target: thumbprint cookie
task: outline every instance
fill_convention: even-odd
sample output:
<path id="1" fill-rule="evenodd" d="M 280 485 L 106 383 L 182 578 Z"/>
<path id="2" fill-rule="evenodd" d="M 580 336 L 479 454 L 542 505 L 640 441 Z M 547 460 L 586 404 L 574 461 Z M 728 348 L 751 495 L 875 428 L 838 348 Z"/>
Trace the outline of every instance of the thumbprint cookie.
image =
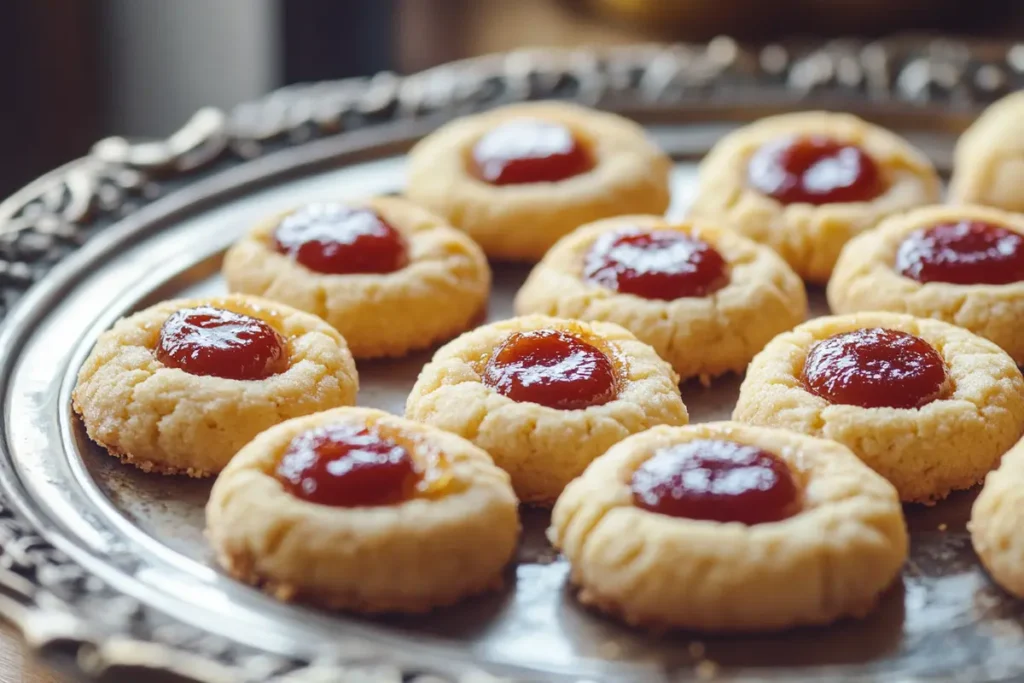
<path id="1" fill-rule="evenodd" d="M 803 625 L 825 624 L 847 616 L 864 616 L 874 607 L 880 595 L 897 576 L 907 555 L 908 539 L 900 502 L 894 487 L 860 461 L 843 445 L 782 430 L 722 422 L 680 427 L 656 427 L 623 440 L 593 462 L 583 475 L 568 485 L 554 507 L 548 537 L 571 563 L 571 581 L 579 587 L 578 599 L 634 624 L 659 629 L 677 627 L 705 631 L 768 631 Z"/>
<path id="2" fill-rule="evenodd" d="M 497 465 L 509 473 L 518 497 L 525 502 L 550 506 L 568 482 L 581 473 L 592 460 L 626 436 L 659 424 L 681 425 L 689 419 L 672 369 L 657 353 L 622 327 L 609 323 L 589 323 L 539 316 L 526 316 L 487 325 L 465 334 L 440 349 L 422 371 L 407 400 L 406 416 L 461 435 L 489 453 Z"/>
<path id="3" fill-rule="evenodd" d="M 110 330 L 102 334 L 81 369 L 73 395 L 73 409 L 80 415 L 90 438 L 118 458 L 148 472 L 205 476 L 219 472 L 239 449 L 261 431 L 284 420 L 330 408 L 355 404 L 358 381 L 355 365 L 344 338 L 319 318 L 277 303 L 254 297 L 234 295 L 224 297 L 164 302 L 120 320 Z"/>
<path id="4" fill-rule="evenodd" d="M 1018 365 L 1024 364 L 1024 216 L 975 205 L 951 205 L 922 208 L 884 220 L 878 227 L 852 240 L 843 251 L 828 286 L 829 305 L 835 314 L 875 310 L 909 313 L 916 316 L 940 319 L 967 329 L 994 342 L 1008 353 Z"/>
<path id="5" fill-rule="evenodd" d="M 257 585 L 281 600 L 299 600 L 330 608 L 364 612 L 422 612 L 502 585 L 502 570 L 513 555 L 519 535 L 517 502 L 508 478 L 481 449 L 455 435 L 371 409 L 341 408 L 287 421 L 260 434 L 240 451 L 215 482 L 207 508 L 207 534 L 220 564 L 235 578 Z"/>
<path id="6" fill-rule="evenodd" d="M 447 339 L 467 329 L 485 308 L 490 286 L 490 271 L 482 251 L 473 241 L 435 215 L 401 198 L 379 197 L 357 202 L 329 202 L 313 203 L 260 223 L 227 252 L 222 270 L 230 290 L 263 296 L 320 316 L 343 334 L 356 358 L 399 356 Z"/>
<path id="7" fill-rule="evenodd" d="M 474 238 L 491 259 L 537 261 L 558 239 L 582 224 L 625 213 L 663 213 L 669 205 L 669 158 L 652 143 L 639 125 L 613 114 L 594 111 L 566 103 L 540 102 L 511 105 L 451 122 L 424 139 L 409 154 L 408 197 L 440 214 Z"/>
<path id="8" fill-rule="evenodd" d="M 754 240 L 772 247 L 807 281 L 823 285 L 827 281 L 842 247 L 853 237 L 870 228 L 886 216 L 940 200 L 940 178 L 927 157 L 898 136 L 846 113 L 804 112 L 766 118 L 731 133 L 719 141 L 700 165 L 698 193 L 692 208 L 693 215 L 717 219 Z"/>
<path id="9" fill-rule="evenodd" d="M 991 105 L 958 140 L 954 156 L 954 169 L 949 192 L 951 201 L 982 204 L 1017 212 L 1024 212 L 1024 101 L 1024 91 L 1018 91 Z"/>
<path id="10" fill-rule="evenodd" d="M 750 360 L 774 336 L 797 325 L 806 318 L 807 300 L 802 281 L 773 250 L 711 223 L 696 222 L 669 223 L 655 216 L 623 216 L 586 225 L 559 241 L 532 272 L 515 300 L 517 314 L 538 313 L 585 320 L 614 322 L 626 328 L 657 351 L 683 379 L 698 376 L 706 378 L 730 371 L 742 371 Z"/>
<path id="11" fill-rule="evenodd" d="M 1024 526 L 1022 522 L 1021 512 L 1024 508 L 1024 442 L 1019 442 L 1004 455 L 999 467 L 987 476 L 984 485 L 973 506 L 969 526 L 973 545 L 982 563 L 998 584 L 1017 597 L 1024 598 Z"/>
<path id="12" fill-rule="evenodd" d="M 928 503 L 946 497 L 952 490 L 969 488 L 980 482 L 1024 431 L 1024 379 L 1013 360 L 994 344 L 966 330 L 946 323 L 899 314 L 879 312 L 817 318 L 773 339 L 749 366 L 734 413 L 734 420 L 825 437 L 846 445 L 870 467 L 894 484 L 903 501 Z"/>

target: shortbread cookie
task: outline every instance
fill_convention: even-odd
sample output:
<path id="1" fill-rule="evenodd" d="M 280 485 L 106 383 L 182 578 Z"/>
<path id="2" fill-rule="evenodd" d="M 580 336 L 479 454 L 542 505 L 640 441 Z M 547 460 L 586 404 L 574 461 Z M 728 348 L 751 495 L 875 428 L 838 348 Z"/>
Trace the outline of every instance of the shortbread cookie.
<path id="1" fill-rule="evenodd" d="M 669 158 L 649 141 L 640 126 L 618 116 L 556 101 L 511 105 L 451 122 L 422 140 L 409 154 L 408 197 L 444 216 L 479 242 L 490 258 L 536 261 L 561 237 L 584 223 L 627 213 L 663 213 L 669 205 Z"/>
<path id="2" fill-rule="evenodd" d="M 950 201 L 982 204 L 1017 212 L 1024 212 L 1024 101 L 1024 91 L 1018 91 L 991 105 L 958 140 L 954 157 L 954 170 L 949 191 Z"/>
<path id="3" fill-rule="evenodd" d="M 264 296 L 318 315 L 343 334 L 356 358 L 399 356 L 413 350 L 425 348 L 463 332 L 485 308 L 490 286 L 490 270 L 479 246 L 437 216 L 405 200 L 391 197 L 378 197 L 356 202 L 311 204 L 260 223 L 227 252 L 222 270 L 230 290 Z"/>
<path id="4" fill-rule="evenodd" d="M 1024 526 L 1021 515 L 1024 508 L 1024 442 L 1019 442 L 1004 455 L 998 469 L 989 474 L 982 489 L 973 506 L 969 528 L 974 548 L 983 564 L 998 584 L 1015 596 L 1024 598 Z"/>
<path id="5" fill-rule="evenodd" d="M 655 349 L 683 379 L 696 376 L 706 378 L 731 371 L 741 372 L 751 359 L 771 338 L 805 320 L 808 302 L 801 280 L 774 251 L 710 222 L 669 223 L 655 216 L 625 216 L 592 223 L 561 239 L 536 267 L 515 299 L 517 314 L 536 313 L 621 324 Z"/>
<path id="6" fill-rule="evenodd" d="M 286 419 L 354 403 L 359 383 L 354 362 L 343 337 L 319 318 L 258 297 L 232 296 L 164 302 L 118 321 L 112 329 L 102 334 L 81 369 L 73 395 L 73 408 L 81 417 L 89 436 L 113 455 L 148 472 L 205 476 L 219 472 L 239 449 L 261 431 Z"/>
<path id="7" fill-rule="evenodd" d="M 886 219 L 878 227 L 852 240 L 843 251 L 828 286 L 829 306 L 836 313 L 878 310 L 908 313 L 920 317 L 936 318 L 965 328 L 994 342 L 1010 354 L 1018 365 L 1024 364 L 1024 216 L 975 205 L 951 206 L 936 205 Z"/>
<path id="8" fill-rule="evenodd" d="M 281 600 L 297 599 L 332 608 L 368 612 L 421 612 L 501 585 L 503 568 L 513 556 L 519 533 L 517 502 L 507 477 L 481 449 L 452 434 L 371 409 L 343 408 L 291 420 L 265 431 L 244 447 L 216 481 L 207 508 L 207 535 L 221 565 L 235 577 L 260 586 Z"/>
<path id="9" fill-rule="evenodd" d="M 851 115 L 820 112 L 804 112 L 767 118 L 735 131 L 718 142 L 701 164 L 698 193 L 692 209 L 693 215 L 714 219 L 776 250 L 806 281 L 821 284 L 827 282 L 843 244 L 889 215 L 940 200 L 940 180 L 928 159 L 900 137 Z"/>
<path id="10" fill-rule="evenodd" d="M 723 422 L 673 428 L 657 427 L 620 442 L 591 464 L 583 475 L 568 486 L 554 507 L 549 537 L 572 564 L 571 577 L 581 601 L 622 617 L 631 624 L 660 628 L 677 627 L 707 631 L 760 631 L 829 623 L 844 616 L 865 616 L 898 574 L 907 555 L 908 539 L 897 491 L 840 444 L 780 430 Z"/>
<path id="11" fill-rule="evenodd" d="M 893 483 L 904 501 L 931 502 L 980 482 L 1024 431 L 1024 379 L 1011 358 L 996 345 L 964 329 L 942 322 L 893 313 L 861 313 L 815 319 L 777 337 L 750 363 L 734 413 L 734 419 L 752 424 L 777 427 L 831 439 L 847 446 L 870 467 Z"/>
<path id="12" fill-rule="evenodd" d="M 551 504 L 569 481 L 580 474 L 592 460 L 624 437 L 658 424 L 685 425 L 688 415 L 679 393 L 677 376 L 654 350 L 617 325 L 606 323 L 587 323 L 540 316 L 528 316 L 490 324 L 469 332 L 440 349 L 421 373 L 407 400 L 406 416 L 464 436 L 488 452 L 499 466 L 510 474 L 518 497 L 526 503 Z"/>

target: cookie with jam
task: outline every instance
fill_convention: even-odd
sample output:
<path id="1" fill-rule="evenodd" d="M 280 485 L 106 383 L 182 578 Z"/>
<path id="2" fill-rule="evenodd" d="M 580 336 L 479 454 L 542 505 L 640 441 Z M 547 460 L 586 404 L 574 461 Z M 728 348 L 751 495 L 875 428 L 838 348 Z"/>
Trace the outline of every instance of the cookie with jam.
<path id="1" fill-rule="evenodd" d="M 561 495 L 553 509 L 549 538 L 571 563 L 571 578 L 581 601 L 633 624 L 657 629 L 683 628 L 701 631 L 772 631 L 796 626 L 825 624 L 844 617 L 866 615 L 899 573 L 908 551 L 908 538 L 900 502 L 894 487 L 859 461 L 849 449 L 837 443 L 777 429 L 722 422 L 679 427 L 656 427 L 623 440 L 595 461 Z"/>
<path id="2" fill-rule="evenodd" d="M 81 369 L 73 395 L 73 409 L 80 416 L 90 438 L 115 456 L 148 472 L 205 476 L 219 472 L 239 449 L 261 431 L 284 420 L 330 408 L 354 404 L 358 385 L 356 366 L 343 336 L 319 318 L 277 303 L 251 296 L 231 296 L 164 302 L 124 318 L 100 336 Z"/>
<path id="3" fill-rule="evenodd" d="M 408 398 L 405 416 L 462 435 L 489 453 L 497 465 L 509 473 L 518 496 L 523 502 L 550 505 L 569 481 L 580 474 L 591 461 L 621 439 L 658 424 L 683 425 L 689 419 L 677 386 L 678 377 L 654 350 L 620 326 L 609 323 L 591 323 L 540 316 L 525 316 L 480 327 L 441 348 L 423 369 Z"/>
<path id="4" fill-rule="evenodd" d="M 502 570 L 512 557 L 519 538 L 517 501 L 508 478 L 483 451 L 458 436 L 372 409 L 341 408 L 283 422 L 260 434 L 240 451 L 215 482 L 206 511 L 207 535 L 219 563 L 232 576 L 258 586 L 282 600 L 297 600 L 331 608 L 362 612 L 423 612 L 502 585 Z"/>
<path id="5" fill-rule="evenodd" d="M 950 182 L 949 197 L 952 202 L 981 204 L 1019 213 L 1024 212 L 1024 125 L 1024 91 L 1018 91 L 989 106 L 958 140 L 954 155 L 954 171 Z"/>
<path id="6" fill-rule="evenodd" d="M 1024 364 L 1024 216 L 977 205 L 936 205 L 886 219 L 875 229 L 852 240 L 842 252 L 827 291 L 830 308 L 838 314 L 872 310 L 902 312 L 920 317 L 940 319 L 967 329 L 994 342 L 1010 354 L 1018 365 Z"/>
<path id="7" fill-rule="evenodd" d="M 941 187 L 939 178 L 929 159 L 902 138 L 847 113 L 803 112 L 765 118 L 729 134 L 717 143 L 700 165 L 698 190 L 691 214 L 718 221 L 777 251 L 806 282 L 825 284 L 843 246 L 855 236 L 872 227 L 887 216 L 939 201 Z"/>
<path id="8" fill-rule="evenodd" d="M 640 126 L 621 117 L 561 102 L 536 102 L 508 106 L 453 121 L 426 137 L 410 151 L 407 196 L 438 213 L 474 238 L 493 260 L 538 261 L 558 239 L 582 224 L 626 213 L 662 214 L 670 202 L 669 185 L 670 159 L 648 139 Z"/>
<path id="9" fill-rule="evenodd" d="M 353 202 L 315 202 L 262 222 L 227 251 L 222 270 L 230 291 L 263 296 L 320 316 L 343 334 L 356 358 L 391 357 L 428 347 L 463 332 L 485 309 L 492 276 L 482 251 L 472 240 L 429 211 L 397 197 L 379 197 Z"/>
<path id="10" fill-rule="evenodd" d="M 534 269 L 516 297 L 515 307 L 518 314 L 538 313 L 585 320 L 614 322 L 628 329 L 670 363 L 681 378 L 700 377 L 704 379 L 732 371 L 740 372 L 771 338 L 805 320 L 808 302 L 802 281 L 775 252 L 719 225 L 702 221 L 668 222 L 656 216 L 624 216 L 585 225 L 559 241 Z"/>
<path id="11" fill-rule="evenodd" d="M 817 318 L 775 338 L 750 364 L 733 415 L 734 420 L 757 425 L 783 428 L 840 442 L 895 486 L 904 501 L 929 503 L 943 498 L 954 490 L 970 488 L 980 482 L 1024 432 L 1024 378 L 1011 357 L 993 343 L 966 330 L 943 322 L 893 313 L 867 312 L 849 315 Z"/>

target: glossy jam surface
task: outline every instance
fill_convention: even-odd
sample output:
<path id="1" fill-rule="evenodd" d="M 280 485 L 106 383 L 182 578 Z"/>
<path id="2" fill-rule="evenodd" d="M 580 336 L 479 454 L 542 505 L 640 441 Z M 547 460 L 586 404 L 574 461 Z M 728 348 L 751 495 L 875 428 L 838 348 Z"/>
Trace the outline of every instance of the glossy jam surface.
<path id="1" fill-rule="evenodd" d="M 939 224 L 914 232 L 903 241 L 897 251 L 896 269 L 902 275 L 920 282 L 942 282 L 956 284 L 1006 284 L 1024 280 L 1024 236 L 1000 226 L 982 221 L 959 221 Z"/>
<path id="2" fill-rule="evenodd" d="M 618 391 L 616 373 L 611 359 L 598 348 L 569 333 L 556 330 L 540 330 L 511 334 L 491 357 L 484 369 L 482 378 L 485 383 L 503 395 L 516 401 L 536 403 L 553 408 L 569 410 L 604 404 L 614 399 Z"/>
<path id="3" fill-rule="evenodd" d="M 880 328 L 866 328 L 833 336 L 817 343 L 810 349 L 804 366 L 802 379 L 806 389 L 832 403 L 865 407 L 917 408 L 941 397 L 946 381 L 946 369 L 942 357 L 929 343 L 918 337 L 899 331 Z"/>
<path id="4" fill-rule="evenodd" d="M 787 464 L 775 455 L 755 447 L 724 440 L 703 439 L 688 442 L 659 450 L 634 472 L 631 483 L 634 504 L 646 510 L 675 517 L 723 522 L 739 522 L 750 525 L 783 520 L 799 511 L 799 488 Z"/>
<path id="5" fill-rule="evenodd" d="M 588 171 L 595 165 L 589 151 L 576 137 L 570 129 L 560 124 L 532 119 L 519 119 L 510 121 L 495 128 L 483 136 L 473 147 L 472 154 L 475 175 L 481 180 L 494 185 L 505 185 L 561 181 Z"/>
<path id="6" fill-rule="evenodd" d="M 402 269 L 408 262 L 407 245 L 398 231 L 371 209 L 357 208 L 335 203 L 316 203 L 307 206 L 286 216 L 274 231 L 274 245 L 279 252 L 287 254 L 311 270 L 326 274 L 383 274 Z"/>
<path id="7" fill-rule="evenodd" d="M 756 190 L 784 204 L 799 203 L 820 204 L 870 201 L 886 190 L 878 164 L 857 145 L 839 142 L 823 136 L 804 137 L 785 138 L 763 145 L 752 157 L 748 166 L 748 183 Z"/>
<path id="8" fill-rule="evenodd" d="M 259 380 L 285 371 L 288 367 L 286 342 L 270 324 L 258 318 L 208 306 L 178 310 L 166 320 L 161 329 L 156 350 L 157 359 L 166 366 L 177 368 L 194 375 L 213 376 L 237 380 Z"/>
<path id="9" fill-rule="evenodd" d="M 275 475 L 287 491 L 302 500 L 323 505 L 342 507 L 380 506 L 400 503 L 413 497 L 420 475 L 410 453 L 402 446 L 384 437 L 371 428 L 354 425 L 330 425 L 302 433 L 293 439 L 278 464 Z"/>
<path id="10" fill-rule="evenodd" d="M 702 297 L 719 289 L 728 282 L 726 262 L 718 251 L 701 239 L 673 230 L 660 230 L 646 231 L 640 229 L 604 234 L 595 242 L 584 260 L 584 279 L 609 289 L 650 299 L 669 300 L 686 297 Z"/>

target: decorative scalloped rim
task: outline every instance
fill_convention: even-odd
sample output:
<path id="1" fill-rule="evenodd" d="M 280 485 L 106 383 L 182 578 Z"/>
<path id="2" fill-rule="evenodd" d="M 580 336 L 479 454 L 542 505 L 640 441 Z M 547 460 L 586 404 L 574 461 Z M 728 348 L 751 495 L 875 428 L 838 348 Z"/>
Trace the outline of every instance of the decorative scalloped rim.
<path id="1" fill-rule="evenodd" d="M 776 103 L 807 106 L 807 101 L 908 105 L 973 111 L 1011 90 L 1024 87 L 1024 45 L 974 43 L 918 38 L 867 43 L 843 40 L 804 46 L 769 45 L 756 51 L 745 50 L 727 37 L 702 45 L 637 45 L 603 49 L 542 49 L 481 57 L 449 64 L 404 78 L 387 72 L 373 77 L 287 87 L 226 114 L 214 109 L 202 109 L 179 131 L 163 141 L 132 144 L 121 138 L 104 139 L 85 156 L 36 180 L 0 204 L 0 318 L 31 285 L 89 237 L 135 209 L 203 175 L 317 137 L 359 134 L 364 129 L 393 121 L 433 117 L 443 119 L 512 101 L 547 98 L 571 99 L 593 105 L 659 107 L 700 106 L 709 99 L 725 104 Z M 384 653 L 362 651 L 341 661 L 306 662 L 265 654 L 170 620 L 153 608 L 119 594 L 53 548 L 4 501 L 0 502 L 0 615 L 20 629 L 30 647 L 45 657 L 72 654 L 79 672 L 92 676 L 170 673 L 198 683 L 245 680 L 339 681 L 351 676 L 367 682 L 480 683 L 499 680 L 480 671 L 419 672 Z M 116 627 L 98 627 L 94 616 L 99 609 L 120 614 Z"/>

